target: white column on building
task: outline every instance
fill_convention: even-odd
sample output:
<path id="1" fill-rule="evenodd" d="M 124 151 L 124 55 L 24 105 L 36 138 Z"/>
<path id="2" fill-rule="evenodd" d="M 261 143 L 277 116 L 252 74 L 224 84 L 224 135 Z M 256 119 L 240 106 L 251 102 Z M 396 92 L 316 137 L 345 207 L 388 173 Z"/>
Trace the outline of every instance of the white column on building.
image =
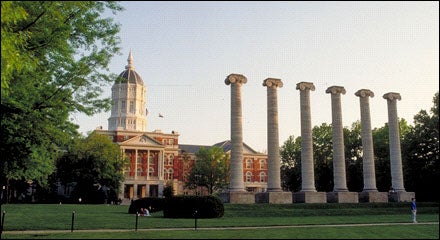
<path id="1" fill-rule="evenodd" d="M 395 191 L 405 191 L 404 185 L 401 152 L 400 140 L 399 125 L 397 110 L 397 100 L 401 100 L 401 97 L 399 93 L 390 92 L 383 95 L 383 98 L 387 100 L 388 112 L 389 139 L 390 157 L 390 166 L 392 182 L 392 186 Z"/>
<path id="2" fill-rule="evenodd" d="M 334 187 L 333 192 L 347 192 L 348 190 L 346 182 L 345 156 L 344 144 L 343 125 L 342 121 L 341 98 L 341 94 L 345 94 L 346 92 L 345 88 L 340 86 L 332 86 L 326 89 L 326 93 L 331 93 L 332 115 L 332 125 L 333 159 Z"/>
<path id="3" fill-rule="evenodd" d="M 225 85 L 231 85 L 231 143 L 232 147 L 231 152 L 230 177 L 230 182 L 229 191 L 234 192 L 240 192 L 245 191 L 244 187 L 243 176 L 243 145 L 242 122 L 242 116 L 241 93 L 241 86 L 247 82 L 247 78 L 245 76 L 238 74 L 229 74 L 225 80 Z"/>
<path id="4" fill-rule="evenodd" d="M 138 173 L 137 175 L 138 171 L 138 152 L 136 148 L 135 150 L 135 164 L 134 177 L 133 188 L 134 194 L 134 198 L 137 198 L 138 196 L 137 179 Z"/>
<path id="5" fill-rule="evenodd" d="M 268 172 L 267 191 L 271 192 L 278 191 L 282 191 L 281 187 L 280 166 L 279 140 L 278 117 L 277 90 L 277 88 L 283 86 L 281 79 L 269 78 L 264 80 L 263 85 L 267 87 L 267 130 L 268 164 Z"/>
<path id="6" fill-rule="evenodd" d="M 302 187 L 301 192 L 316 192 L 314 177 L 313 147 L 311 120 L 310 93 L 311 90 L 314 91 L 315 87 L 313 83 L 309 82 L 301 82 L 296 84 L 296 89 L 300 91 L 300 100 L 301 122 L 301 165 Z"/>
<path id="7" fill-rule="evenodd" d="M 138 153 L 138 149 L 135 149 L 135 172 L 134 170 L 135 176 L 135 181 L 136 181 L 138 174 L 138 167 L 139 169 L 138 162 L 138 157 L 139 157 Z"/>
<path id="8" fill-rule="evenodd" d="M 369 97 L 374 97 L 374 93 L 367 89 L 361 89 L 354 94 L 360 98 L 361 127 L 361 133 L 363 152 L 363 166 L 364 192 L 377 192 L 375 174 L 374 153 L 372 133 L 369 102 Z"/>
<path id="9" fill-rule="evenodd" d="M 164 155 L 164 150 L 160 150 L 159 156 L 160 156 L 158 163 L 159 165 L 158 170 L 159 168 L 159 176 L 158 174 L 159 180 L 164 180 L 164 158 L 165 160 Z"/>
<path id="10" fill-rule="evenodd" d="M 147 178 L 147 181 L 150 180 L 150 151 L 148 148 L 147 153 L 147 167 L 146 172 L 147 170 L 147 176 L 146 174 Z"/>

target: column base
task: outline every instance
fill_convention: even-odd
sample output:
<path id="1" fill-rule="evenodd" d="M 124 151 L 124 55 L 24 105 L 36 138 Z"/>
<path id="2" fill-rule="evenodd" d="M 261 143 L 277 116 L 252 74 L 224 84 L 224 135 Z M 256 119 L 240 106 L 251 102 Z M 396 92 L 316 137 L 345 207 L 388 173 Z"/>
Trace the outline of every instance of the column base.
<path id="1" fill-rule="evenodd" d="M 220 193 L 219 197 L 220 197 L 223 202 L 223 203 L 242 204 L 254 204 L 255 202 L 255 193 L 249 192 L 244 192 L 246 191 L 242 192 L 228 192 Z"/>
<path id="2" fill-rule="evenodd" d="M 388 193 L 386 192 L 365 192 L 365 191 L 359 193 L 359 202 L 388 202 Z"/>
<path id="3" fill-rule="evenodd" d="M 326 203 L 326 193 L 324 192 L 295 192 L 297 193 L 293 193 L 293 202 L 296 203 Z"/>
<path id="4" fill-rule="evenodd" d="M 127 198 L 121 198 L 122 200 L 120 204 L 121 205 L 127 205 L 127 206 L 131 205 L 131 200 Z"/>
<path id="5" fill-rule="evenodd" d="M 411 199 L 415 197 L 415 192 L 397 191 L 399 192 L 392 192 L 388 193 L 388 201 L 391 202 L 411 202 Z"/>
<path id="6" fill-rule="evenodd" d="M 359 194 L 356 192 L 327 192 L 327 202 L 330 203 L 359 203 Z"/>
<path id="7" fill-rule="evenodd" d="M 293 197 L 291 192 L 264 192 L 260 193 L 255 194 L 255 203 L 261 203 L 280 204 L 289 204 L 293 203 Z"/>

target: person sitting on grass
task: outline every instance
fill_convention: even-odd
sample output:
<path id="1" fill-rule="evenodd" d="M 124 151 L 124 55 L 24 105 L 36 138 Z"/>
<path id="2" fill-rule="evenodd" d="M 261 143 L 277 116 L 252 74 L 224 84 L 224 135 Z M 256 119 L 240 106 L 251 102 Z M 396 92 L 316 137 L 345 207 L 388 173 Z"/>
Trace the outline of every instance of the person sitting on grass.
<path id="1" fill-rule="evenodd" d="M 143 216 L 150 216 L 150 214 L 147 208 L 141 208 L 140 211 L 140 215 Z"/>

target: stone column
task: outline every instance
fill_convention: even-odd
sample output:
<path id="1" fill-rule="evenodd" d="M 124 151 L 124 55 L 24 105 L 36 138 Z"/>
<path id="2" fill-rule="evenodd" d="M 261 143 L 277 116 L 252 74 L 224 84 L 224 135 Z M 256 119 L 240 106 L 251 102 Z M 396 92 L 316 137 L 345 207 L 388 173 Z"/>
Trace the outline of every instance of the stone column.
<path id="1" fill-rule="evenodd" d="M 229 192 L 244 192 L 243 171 L 243 145 L 242 122 L 242 116 L 241 93 L 241 86 L 247 82 L 247 78 L 245 76 L 238 74 L 230 74 L 225 80 L 225 85 L 231 85 L 231 151 L 230 176 L 230 181 Z"/>
<path id="2" fill-rule="evenodd" d="M 392 182 L 392 186 L 397 193 L 401 191 L 405 192 L 403 176 L 401 153 L 399 127 L 396 102 L 402 98 L 399 93 L 390 92 L 383 95 L 383 98 L 387 100 L 388 112 L 389 139 L 390 157 L 390 166 Z"/>
<path id="3" fill-rule="evenodd" d="M 316 192 L 314 180 L 314 171 L 313 152 L 312 131 L 311 120 L 310 97 L 310 90 L 314 91 L 315 87 L 313 83 L 309 82 L 301 82 L 297 84 L 296 89 L 300 91 L 300 100 L 301 122 L 301 165 L 302 187 L 301 192 Z"/>
<path id="4" fill-rule="evenodd" d="M 371 126 L 370 112 L 369 101 L 369 97 L 374 97 L 374 93 L 367 89 L 361 89 L 354 94 L 360 98 L 361 127 L 361 134 L 363 150 L 363 173 L 364 185 L 363 192 L 377 192 L 375 175 L 374 154 L 372 133 Z"/>
<path id="5" fill-rule="evenodd" d="M 278 115 L 277 92 L 277 87 L 283 87 L 282 79 L 268 78 L 263 82 L 263 86 L 267 86 L 267 133 L 268 155 L 268 174 L 267 191 L 271 192 L 275 192 L 282 191 L 281 187 L 280 166 L 279 142 L 278 121 Z"/>
<path id="6" fill-rule="evenodd" d="M 334 184 L 333 192 L 347 192 L 348 190 L 346 182 L 345 156 L 344 145 L 343 125 L 342 121 L 341 100 L 341 94 L 345 94 L 346 92 L 345 88 L 340 86 L 330 86 L 326 91 L 326 93 L 331 93 L 332 113 L 332 131 L 333 153 L 333 162 Z"/>

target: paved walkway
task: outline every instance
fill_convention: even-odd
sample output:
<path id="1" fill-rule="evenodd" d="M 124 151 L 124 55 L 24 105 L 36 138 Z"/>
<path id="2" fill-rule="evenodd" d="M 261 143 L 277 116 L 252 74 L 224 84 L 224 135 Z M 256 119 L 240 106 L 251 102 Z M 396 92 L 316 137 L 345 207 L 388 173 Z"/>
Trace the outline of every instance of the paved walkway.
<path id="1" fill-rule="evenodd" d="M 218 230 L 241 229 L 254 229 L 277 228 L 295 228 L 318 227 L 348 227 L 371 226 L 381 226 L 404 225 L 414 225 L 414 223 L 363 223 L 361 224 L 332 224 L 326 225 L 322 224 L 314 225 L 293 225 L 273 226 L 269 226 L 235 227 L 198 227 L 197 230 Z M 3 234 L 37 234 L 58 233 L 62 233 L 71 232 L 69 228 L 69 230 L 35 230 L 13 231 L 3 231 Z M 120 232 L 135 231 L 135 229 L 90 229 L 86 230 L 74 230 L 74 232 Z M 194 230 L 194 228 L 153 228 L 151 229 L 137 229 L 137 231 L 151 231 L 182 230 Z M 439 222 L 419 222 L 418 225 L 439 225 Z"/>

